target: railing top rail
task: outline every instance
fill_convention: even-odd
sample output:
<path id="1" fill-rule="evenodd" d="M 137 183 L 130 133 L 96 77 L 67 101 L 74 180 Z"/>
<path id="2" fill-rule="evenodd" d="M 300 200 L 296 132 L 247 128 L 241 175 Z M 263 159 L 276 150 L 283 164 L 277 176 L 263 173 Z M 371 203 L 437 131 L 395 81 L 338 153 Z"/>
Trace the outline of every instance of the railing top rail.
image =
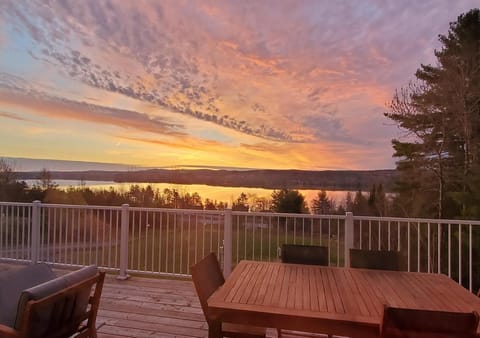
<path id="1" fill-rule="evenodd" d="M 17 202 L 0 202 L 0 206 L 32 206 L 33 204 L 34 203 Z"/>
<path id="2" fill-rule="evenodd" d="M 426 223 L 424 224 L 430 223 L 437 224 L 468 225 L 480 225 L 480 221 L 470 220 L 460 220 L 438 219 L 412 218 L 390 217 L 384 217 L 362 216 L 353 216 L 353 220 L 366 221 L 397 222 L 406 223 L 410 222 L 411 223 Z"/>
<path id="3" fill-rule="evenodd" d="M 75 209 L 84 209 L 105 210 L 121 210 L 121 207 L 117 206 L 106 206 L 86 205 L 81 205 L 61 204 L 46 204 L 42 203 L 41 206 L 43 208 L 54 208 Z"/>
<path id="4" fill-rule="evenodd" d="M 134 211 L 141 211 L 162 212 L 170 212 L 174 213 L 191 214 L 213 214 L 222 215 L 226 212 L 223 210 L 212 210 L 196 209 L 168 208 L 158 208 L 149 207 L 151 208 L 143 207 L 130 207 L 129 210 Z"/>
<path id="5" fill-rule="evenodd" d="M 344 215 L 334 215 L 312 214 L 285 213 L 263 212 L 259 212 L 237 211 L 232 211 L 232 215 L 256 216 L 271 217 L 297 218 L 302 218 L 325 219 L 344 219 L 347 217 Z"/>
<path id="6" fill-rule="evenodd" d="M 353 216 L 354 221 L 398 222 L 403 223 L 421 223 L 461 225 L 465 225 L 480 226 L 480 220 L 464 220 L 442 219 L 411 218 L 399 217 L 357 216 Z M 287 213 L 263 212 L 232 211 L 232 215 L 237 216 L 270 217 L 295 218 L 322 219 L 346 220 L 346 215 L 330 215 Z M 214 215 L 223 216 L 227 210 L 182 209 L 168 208 L 162 208 L 128 207 L 132 211 L 139 211 L 162 212 L 182 214 L 193 214 Z M 94 210 L 122 210 L 121 206 L 78 205 L 64 204 L 56 204 L 40 203 L 41 208 L 87 209 Z M 31 207 L 35 203 L 15 202 L 0 202 L 0 206 L 25 207 Z"/>

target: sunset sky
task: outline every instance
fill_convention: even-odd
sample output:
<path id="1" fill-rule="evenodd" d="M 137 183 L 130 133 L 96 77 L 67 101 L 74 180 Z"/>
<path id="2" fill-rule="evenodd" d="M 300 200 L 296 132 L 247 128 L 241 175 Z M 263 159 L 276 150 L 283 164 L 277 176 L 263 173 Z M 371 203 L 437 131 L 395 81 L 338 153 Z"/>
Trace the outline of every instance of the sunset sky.
<path id="1" fill-rule="evenodd" d="M 117 163 L 150 167 L 197 166 L 287 169 L 382 169 L 395 167 L 390 140 L 402 134 L 383 114 L 395 90 L 409 83 L 420 64 L 435 63 L 433 51 L 439 48 L 438 34 L 447 34 L 449 24 L 461 14 L 479 5 L 479 0 L 354 0 L 184 1 L 100 0 L 40 1 L 0 0 L 0 156 Z"/>

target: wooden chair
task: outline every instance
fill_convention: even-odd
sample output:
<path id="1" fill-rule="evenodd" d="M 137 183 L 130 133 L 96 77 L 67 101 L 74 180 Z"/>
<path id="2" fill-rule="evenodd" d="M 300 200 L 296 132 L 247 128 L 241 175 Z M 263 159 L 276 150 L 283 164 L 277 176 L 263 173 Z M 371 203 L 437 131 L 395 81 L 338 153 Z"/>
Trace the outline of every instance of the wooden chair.
<path id="1" fill-rule="evenodd" d="M 283 244 L 281 250 L 281 258 L 282 262 L 287 263 L 302 264 L 315 265 L 319 265 L 328 266 L 328 248 L 323 246 L 302 245 L 288 244 Z"/>
<path id="2" fill-rule="evenodd" d="M 266 336 L 266 329 L 262 328 L 223 322 L 212 314 L 208 306 L 207 300 L 220 286 L 224 284 L 225 280 L 218 261 L 214 253 L 210 253 L 200 261 L 191 267 L 191 275 L 209 328 L 209 338 L 221 332 L 222 337 L 238 338 L 242 337 L 249 338 L 258 338 Z"/>
<path id="3" fill-rule="evenodd" d="M 361 268 L 383 270 L 389 270 L 394 271 L 399 270 L 400 266 L 400 254 L 398 251 L 368 250 L 354 249 L 350 249 L 350 266 L 354 268 Z"/>
<path id="4" fill-rule="evenodd" d="M 477 330 L 479 319 L 477 312 L 462 313 L 412 309 L 398 308 L 385 306 L 380 330 L 380 338 L 478 338 L 477 334 Z"/>
<path id="5" fill-rule="evenodd" d="M 97 338 L 95 325 L 105 274 L 104 272 L 98 272 L 95 267 L 88 267 L 54 279 L 23 291 L 20 297 L 15 325 L 11 327 L 0 324 L 0 337 L 11 338 L 62 338 L 74 335 L 79 338 L 90 337 Z"/>

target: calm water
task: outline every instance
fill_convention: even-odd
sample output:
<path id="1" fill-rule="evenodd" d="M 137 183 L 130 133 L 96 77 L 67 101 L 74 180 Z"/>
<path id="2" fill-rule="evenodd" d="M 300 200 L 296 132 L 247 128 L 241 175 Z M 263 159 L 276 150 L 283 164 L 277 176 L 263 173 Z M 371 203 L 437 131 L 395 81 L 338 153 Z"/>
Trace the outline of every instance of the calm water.
<path id="1" fill-rule="evenodd" d="M 226 202 L 232 206 L 232 201 L 236 201 L 239 196 L 243 191 L 248 197 L 252 196 L 261 197 L 270 197 L 274 190 L 270 189 L 243 187 L 235 187 L 213 186 L 197 184 L 187 185 L 180 185 L 168 183 L 120 183 L 108 181 L 84 181 L 82 185 L 79 181 L 69 180 L 55 180 L 55 182 L 60 188 L 77 187 L 83 186 L 93 189 L 109 189 L 112 187 L 118 191 L 128 191 L 132 185 L 137 185 L 141 187 L 151 186 L 154 190 L 158 189 L 162 191 L 167 188 L 176 190 L 182 193 L 192 193 L 197 192 L 203 200 L 207 199 Z M 342 203 L 345 199 L 346 195 L 348 191 L 327 191 L 327 196 L 338 203 Z M 309 206 L 312 201 L 320 190 L 299 190 L 305 197 Z M 32 185 L 39 182 L 36 180 L 26 180 L 27 184 Z M 356 192 L 351 192 L 352 196 Z"/>

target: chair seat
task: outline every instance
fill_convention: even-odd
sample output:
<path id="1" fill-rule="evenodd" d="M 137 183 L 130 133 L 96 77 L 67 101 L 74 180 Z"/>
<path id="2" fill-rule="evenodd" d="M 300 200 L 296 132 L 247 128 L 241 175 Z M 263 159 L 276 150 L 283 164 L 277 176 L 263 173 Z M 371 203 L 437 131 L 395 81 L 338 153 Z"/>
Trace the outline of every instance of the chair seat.
<path id="1" fill-rule="evenodd" d="M 224 337 L 235 338 L 255 338 L 266 337 L 266 330 L 265 328 L 246 325 L 232 323 L 222 322 L 222 333 Z"/>

